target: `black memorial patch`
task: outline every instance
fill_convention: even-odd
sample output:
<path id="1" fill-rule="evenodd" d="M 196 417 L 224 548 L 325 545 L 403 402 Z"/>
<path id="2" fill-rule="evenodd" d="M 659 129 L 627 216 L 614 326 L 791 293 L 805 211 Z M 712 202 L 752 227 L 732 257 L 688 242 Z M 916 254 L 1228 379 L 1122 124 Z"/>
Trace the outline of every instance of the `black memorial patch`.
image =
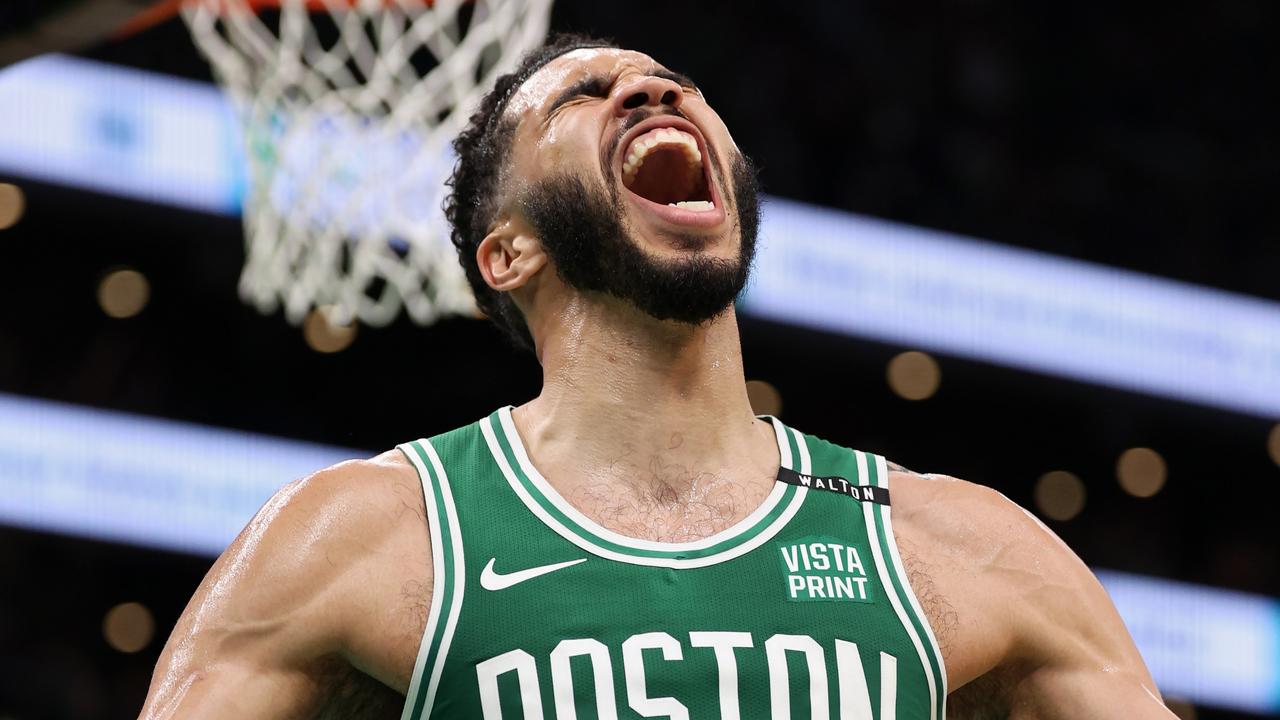
<path id="1" fill-rule="evenodd" d="M 829 491 L 850 497 L 861 502 L 871 502 L 884 505 L 890 505 L 889 489 L 877 486 L 857 485 L 840 476 L 816 476 L 802 474 L 788 468 L 780 467 L 778 477 L 779 481 L 796 486 Z"/>

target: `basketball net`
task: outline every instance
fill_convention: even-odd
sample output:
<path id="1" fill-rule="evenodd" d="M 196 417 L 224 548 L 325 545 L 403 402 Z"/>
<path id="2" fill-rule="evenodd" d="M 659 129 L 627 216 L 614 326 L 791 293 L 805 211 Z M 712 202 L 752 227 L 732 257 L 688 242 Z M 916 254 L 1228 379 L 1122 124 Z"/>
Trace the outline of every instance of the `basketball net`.
<path id="1" fill-rule="evenodd" d="M 548 28 L 550 0 L 188 0 L 180 10 L 198 45 L 232 99 L 243 123 L 248 181 L 243 210 L 246 236 L 246 263 L 239 286 L 242 297 L 265 314 L 282 307 L 287 320 L 298 325 L 313 308 L 323 308 L 332 322 L 386 325 L 403 308 L 414 321 L 426 325 L 445 315 L 476 311 L 441 209 L 452 161 L 450 143 L 499 74 L 511 71 L 525 52 L 542 41 Z"/>

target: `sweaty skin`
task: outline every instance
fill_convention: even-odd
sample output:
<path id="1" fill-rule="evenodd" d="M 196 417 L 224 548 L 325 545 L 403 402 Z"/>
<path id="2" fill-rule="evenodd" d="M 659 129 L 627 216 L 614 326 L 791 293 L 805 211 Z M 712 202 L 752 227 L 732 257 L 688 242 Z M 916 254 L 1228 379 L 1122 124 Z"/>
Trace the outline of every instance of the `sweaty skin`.
<path id="1" fill-rule="evenodd" d="M 755 419 L 746 396 L 737 324 L 732 306 L 712 321 L 696 326 L 655 320 L 610 297 L 577 292 L 560 281 L 528 224 L 511 201 L 519 189 L 557 172 L 573 172 L 599 186 L 618 165 L 600 153 L 634 105 L 678 107 L 715 151 L 712 177 L 721 198 L 732 198 L 728 163 L 737 151 L 727 129 L 695 89 L 652 74 L 663 68 L 640 52 L 595 49 L 570 52 L 543 67 L 517 91 L 507 111 L 519 122 L 500 215 L 476 255 L 489 285 L 512 294 L 528 321 L 545 377 L 541 395 L 515 410 L 513 418 L 535 464 L 561 495 L 596 522 L 620 534 L 674 543 L 706 537 L 740 521 L 760 504 L 777 475 L 779 455 L 769 425 Z M 396 718 L 400 713 L 431 602 L 431 554 L 419 479 L 398 450 L 367 460 L 340 464 L 282 488 L 212 567 L 181 617 L 158 663 L 141 718 Z M 1147 720 L 1172 718 L 1107 594 L 1084 564 L 1043 524 L 995 491 L 954 478 L 917 475 L 900 469 L 890 474 L 895 534 L 912 583 L 943 648 L 951 718 Z M 677 259 L 693 251 L 732 259 L 741 241 L 732 211 L 715 227 L 675 228 L 628 197 L 623 220 L 634 241 L 654 257 Z M 549 113 L 551 101 L 588 74 L 607 78 L 607 94 L 576 97 Z M 679 234 L 697 233 L 703 244 L 693 249 Z"/>

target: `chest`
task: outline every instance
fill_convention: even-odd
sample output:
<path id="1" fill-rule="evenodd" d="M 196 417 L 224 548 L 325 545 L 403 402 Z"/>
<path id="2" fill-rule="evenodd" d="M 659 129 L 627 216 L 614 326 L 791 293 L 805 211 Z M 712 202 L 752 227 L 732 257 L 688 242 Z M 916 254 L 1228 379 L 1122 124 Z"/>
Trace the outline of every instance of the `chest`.
<path id="1" fill-rule="evenodd" d="M 682 663 L 669 669 L 719 677 L 719 661 L 729 657 L 750 675 L 768 682 L 768 639 L 779 634 L 811 639 L 822 648 L 823 659 L 837 657 L 836 639 L 843 627 L 893 627 L 901 621 L 889 612 L 890 606 L 867 534 L 847 544 L 792 534 L 755 553 L 755 560 L 700 573 L 650 566 L 598 562 L 553 569 L 554 565 L 581 559 L 581 553 L 509 553 L 512 542 L 474 549 L 469 593 L 491 600 L 471 608 L 462 634 L 476 656 L 503 654 L 484 647 L 487 637 L 521 638 L 524 646 L 541 646 L 548 669 L 554 647 L 537 638 L 582 639 L 593 647 L 605 647 L 611 663 L 621 662 L 634 636 L 658 632 L 674 639 Z M 918 601 L 923 619 L 936 637 L 951 688 L 971 681 L 989 667 L 980 638 L 967 636 L 953 595 L 964 592 L 905 524 L 893 533 L 902 563 L 902 575 Z M 387 571 L 397 579 L 389 613 L 367 640 L 375 675 L 407 696 L 431 611 L 433 577 L 405 571 L 404 565 Z M 484 567 L 490 561 L 499 585 L 519 576 L 526 578 L 497 592 L 484 590 Z M 813 637 L 813 627 L 837 627 L 829 636 Z M 627 632 L 591 632 L 591 628 L 632 628 Z M 880 614 L 867 613 L 867 603 L 881 602 Z M 602 523 L 614 516 L 602 514 L 595 516 Z"/>
<path id="2" fill-rule="evenodd" d="M 543 715 L 574 716 L 558 703 L 595 704 L 601 715 L 717 716 L 732 702 L 747 716 L 777 716 L 781 707 L 818 715 L 871 714 L 872 703 L 894 702 L 898 718 L 939 717 L 949 675 L 937 635 L 953 646 L 960 616 L 951 607 L 947 576 L 935 574 L 930 555 L 900 540 L 884 499 L 850 494 L 846 485 L 887 488 L 883 459 L 818 443 L 794 434 L 782 463 L 797 477 L 772 484 L 765 498 L 736 507 L 734 493 L 706 494 L 701 521 L 684 506 L 670 507 L 659 494 L 646 503 L 622 502 L 613 494 L 558 495 L 513 449 L 486 437 L 493 460 L 464 438 L 438 443 L 445 470 L 424 478 L 432 552 L 430 601 L 416 653 L 400 654 L 395 683 L 407 694 L 411 717 Z M 446 477 L 450 464 L 478 472 L 462 481 Z M 840 483 L 820 485 L 810 462 Z"/>
<path id="3" fill-rule="evenodd" d="M 905 575 L 872 508 L 848 498 L 779 482 L 757 507 L 721 531 L 690 539 L 663 542 L 626 536 L 609 528 L 604 517 L 577 516 L 558 506 L 486 507 L 484 523 L 468 523 L 465 509 L 458 515 L 465 567 L 456 577 L 463 598 L 440 598 L 437 607 L 458 609 L 442 617 L 443 629 L 427 627 L 423 642 L 437 649 L 416 673 L 420 691 L 423 677 L 439 674 L 438 691 L 423 698 L 424 717 L 491 716 L 534 717 L 557 703 L 595 704 L 598 712 L 625 716 L 627 708 L 675 717 L 719 716 L 729 702 L 745 716 L 768 716 L 784 705 L 799 714 L 837 714 L 843 704 L 879 703 L 881 698 L 896 698 L 897 718 L 925 718 L 943 690 L 940 665 L 917 605 L 906 594 Z"/>

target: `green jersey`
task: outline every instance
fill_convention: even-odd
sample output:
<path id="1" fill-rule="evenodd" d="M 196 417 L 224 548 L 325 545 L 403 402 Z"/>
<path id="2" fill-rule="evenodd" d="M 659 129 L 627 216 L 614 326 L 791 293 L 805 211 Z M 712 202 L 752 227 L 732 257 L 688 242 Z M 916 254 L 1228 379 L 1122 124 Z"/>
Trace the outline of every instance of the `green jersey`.
<path id="1" fill-rule="evenodd" d="M 704 539 L 674 544 L 627 537 L 601 526 L 569 504 L 533 466 L 513 423 L 509 407 L 471 425 L 400 447 L 422 477 L 434 565 L 433 598 L 402 717 L 406 720 L 436 718 L 685 719 L 789 718 L 857 720 L 942 720 L 945 716 L 946 676 L 936 638 L 907 579 L 891 526 L 886 462 L 879 456 L 847 449 L 800 433 L 771 417 L 782 461 L 777 483 L 761 506 L 735 525 Z"/>

